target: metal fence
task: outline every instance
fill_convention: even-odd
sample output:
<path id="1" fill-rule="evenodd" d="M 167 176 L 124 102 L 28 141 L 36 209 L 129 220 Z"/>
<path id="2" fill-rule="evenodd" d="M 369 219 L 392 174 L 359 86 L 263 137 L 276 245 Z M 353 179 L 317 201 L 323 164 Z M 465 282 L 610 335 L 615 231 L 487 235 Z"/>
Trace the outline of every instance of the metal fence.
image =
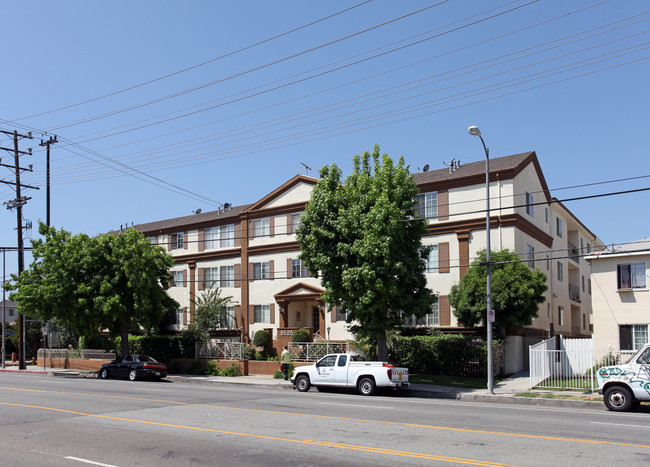
<path id="1" fill-rule="evenodd" d="M 39 355 L 44 351 L 44 358 L 50 359 L 51 358 L 84 359 L 115 360 L 116 356 L 115 353 L 110 353 L 103 350 L 89 349 L 44 349 L 42 348 L 38 350 Z"/>
<path id="2" fill-rule="evenodd" d="M 628 361 L 635 351 L 621 352 L 612 350 L 602 351 L 593 350 L 593 339 L 558 339 L 552 338 L 530 347 L 529 355 L 530 369 L 530 388 L 567 389 L 583 390 L 594 392 L 597 388 L 596 372 L 600 367 L 620 364 Z"/>
<path id="3" fill-rule="evenodd" d="M 316 361 L 326 355 L 333 353 L 347 353 L 350 349 L 350 345 L 346 343 L 314 342 L 316 343 L 304 342 L 288 343 L 288 346 L 292 361 L 303 361 L 307 362 Z"/>
<path id="4" fill-rule="evenodd" d="M 234 360 L 240 360 L 245 358 L 245 351 L 246 344 L 239 342 L 210 340 L 206 342 L 196 342 L 195 347 L 195 359 L 211 359 Z"/>

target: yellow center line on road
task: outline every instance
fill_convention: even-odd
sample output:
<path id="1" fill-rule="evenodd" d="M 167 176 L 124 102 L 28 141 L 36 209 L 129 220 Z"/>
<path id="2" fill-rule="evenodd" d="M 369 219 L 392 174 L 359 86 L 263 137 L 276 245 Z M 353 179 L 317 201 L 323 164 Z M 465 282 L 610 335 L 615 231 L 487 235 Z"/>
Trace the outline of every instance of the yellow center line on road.
<path id="1" fill-rule="evenodd" d="M 14 403 L 0 402 L 0 405 L 35 409 L 66 413 L 74 415 L 120 421 L 141 424 L 197 431 L 230 435 L 284 442 L 342 449 L 397 456 L 424 459 L 480 466 L 492 467 L 507 466 L 508 464 L 494 462 L 421 453 L 405 451 L 393 450 L 371 447 L 310 440 L 302 440 L 276 437 L 272 436 L 228 431 L 222 430 L 164 423 L 87 413 L 63 409 L 41 406 Z"/>
<path id="2" fill-rule="evenodd" d="M 0 389 L 6 389 L 20 391 L 74 395 L 138 400 L 143 401 L 160 402 L 188 406 L 212 408 L 226 410 L 289 416 L 316 418 L 341 421 L 347 421 L 408 427 L 455 432 L 481 434 L 529 439 L 556 441 L 597 445 L 609 445 L 650 449 L 650 445 L 644 445 L 598 440 L 527 434 L 521 433 L 503 432 L 487 430 L 460 428 L 409 423 L 404 422 L 373 420 L 325 415 L 256 409 L 207 404 L 195 404 L 169 400 L 151 399 L 136 397 L 67 392 L 4 387 L 0 387 Z"/>

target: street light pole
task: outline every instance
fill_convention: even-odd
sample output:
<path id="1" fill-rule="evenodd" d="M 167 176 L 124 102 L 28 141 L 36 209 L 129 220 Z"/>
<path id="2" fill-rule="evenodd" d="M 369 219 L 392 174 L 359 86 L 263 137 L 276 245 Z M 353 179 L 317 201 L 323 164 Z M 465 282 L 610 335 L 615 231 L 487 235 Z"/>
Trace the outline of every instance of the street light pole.
<path id="1" fill-rule="evenodd" d="M 486 245 L 487 251 L 486 258 L 487 278 L 486 282 L 487 294 L 487 312 L 486 316 L 487 338 L 487 386 L 488 394 L 493 394 L 493 368 L 492 345 L 492 303 L 491 270 L 491 255 L 490 232 L 490 212 L 489 171 L 489 150 L 486 146 L 481 134 L 479 128 L 475 126 L 468 127 L 469 134 L 480 138 L 485 152 L 486 160 Z"/>

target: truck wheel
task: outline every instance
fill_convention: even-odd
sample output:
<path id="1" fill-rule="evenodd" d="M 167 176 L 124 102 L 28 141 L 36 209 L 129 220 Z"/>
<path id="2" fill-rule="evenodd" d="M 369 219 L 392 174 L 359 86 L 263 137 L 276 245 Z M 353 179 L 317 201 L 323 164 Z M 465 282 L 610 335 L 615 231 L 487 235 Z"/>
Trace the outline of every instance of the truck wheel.
<path id="1" fill-rule="evenodd" d="M 358 384 L 358 391 L 361 395 L 370 396 L 374 394 L 376 387 L 375 382 L 372 378 L 368 377 L 363 377 Z"/>
<path id="2" fill-rule="evenodd" d="M 305 392 L 309 391 L 310 387 L 310 381 L 308 376 L 303 374 L 298 376 L 295 383 L 297 388 L 300 392 Z"/>
<path id="3" fill-rule="evenodd" d="M 611 386 L 604 392 L 604 403 L 609 410 L 616 411 L 627 411 L 631 409 L 634 404 L 634 399 L 630 391 L 626 388 L 622 386 Z"/>

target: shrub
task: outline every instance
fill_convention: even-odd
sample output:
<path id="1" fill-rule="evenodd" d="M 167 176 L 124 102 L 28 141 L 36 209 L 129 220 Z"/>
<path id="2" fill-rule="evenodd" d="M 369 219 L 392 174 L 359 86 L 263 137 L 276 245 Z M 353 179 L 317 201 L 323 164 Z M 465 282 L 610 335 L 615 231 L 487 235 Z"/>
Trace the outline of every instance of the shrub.
<path id="1" fill-rule="evenodd" d="M 292 342 L 310 342 L 311 340 L 311 336 L 308 330 L 306 329 L 299 329 L 295 331 L 294 332 L 292 338 Z"/>
<path id="2" fill-rule="evenodd" d="M 238 364 L 234 363 L 232 365 L 224 369 L 220 370 L 220 375 L 223 376 L 234 377 L 238 376 L 242 376 L 242 373 Z"/>
<path id="3" fill-rule="evenodd" d="M 395 342 L 391 361 L 400 366 L 408 367 L 410 373 L 420 374 L 485 377 L 487 368 L 487 345 L 485 340 L 470 336 L 443 334 L 435 334 L 437 335 L 425 336 L 401 337 Z M 493 341 L 493 367 L 496 375 L 502 367 L 505 355 L 503 342 Z"/>
<path id="4" fill-rule="evenodd" d="M 270 346 L 271 338 L 270 333 L 266 330 L 258 330 L 254 335 L 253 344 L 258 347 L 262 347 L 266 349 Z"/>
<path id="5" fill-rule="evenodd" d="M 251 346 L 247 346 L 244 351 L 244 358 L 250 360 L 251 360 L 255 359 L 256 353 L 255 347 Z"/>
<path id="6" fill-rule="evenodd" d="M 268 353 L 265 351 L 261 351 L 263 352 L 256 352 L 255 355 L 255 360 L 268 360 Z"/>

